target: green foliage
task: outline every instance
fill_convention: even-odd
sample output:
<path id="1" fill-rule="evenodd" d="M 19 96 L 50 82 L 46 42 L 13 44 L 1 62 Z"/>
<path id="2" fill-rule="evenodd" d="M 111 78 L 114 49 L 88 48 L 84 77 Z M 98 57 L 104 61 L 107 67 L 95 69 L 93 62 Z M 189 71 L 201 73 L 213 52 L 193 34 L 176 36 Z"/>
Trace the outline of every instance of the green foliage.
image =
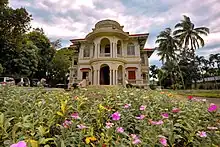
<path id="1" fill-rule="evenodd" d="M 82 89 L 67 93 L 60 91 L 46 91 L 43 89 L 26 89 L 11 87 L 0 87 L 0 144 L 7 146 L 13 143 L 23 140 L 27 142 L 38 144 L 42 146 L 99 146 L 133 146 L 131 134 L 136 134 L 139 138 L 141 142 L 138 146 L 162 146 L 159 141 L 160 137 L 164 136 L 167 140 L 168 145 L 173 147 L 188 146 L 217 146 L 219 143 L 220 132 L 217 130 L 210 130 L 206 128 L 211 126 L 219 127 L 219 112 L 207 112 L 208 105 L 204 102 L 187 101 L 178 99 L 175 95 L 168 93 L 160 93 L 156 91 L 147 91 L 138 89 L 111 87 L 106 88 L 96 87 L 91 87 L 87 89 Z M 113 121 L 110 115 L 118 111 L 121 115 L 118 121 Z M 205 131 L 208 136 L 203 138 L 197 135 L 198 131 Z M 159 120 L 164 122 L 160 125 L 152 125 L 151 121 L 157 121 Z M 116 130 L 117 127 L 124 127 L 124 133 L 118 133 Z M 161 114 L 165 112 L 169 114 L 169 118 L 163 119 Z M 115 124 L 111 128 L 106 128 L 107 121 Z M 78 119 L 72 118 L 70 114 L 78 112 Z M 172 112 L 173 107 L 180 108 L 180 112 L 176 113 Z M 136 117 L 142 114 L 146 117 L 139 121 Z M 81 123 L 87 127 L 83 129 L 77 128 Z M 140 110 L 141 105 L 146 106 L 145 110 Z M 131 104 L 129 108 L 124 108 L 125 104 Z M 65 121 L 70 122 L 67 126 L 63 124 Z"/>
<path id="2" fill-rule="evenodd" d="M 0 65 L 0 75 L 3 71 L 3 68 L 1 64 Z"/>
<path id="3" fill-rule="evenodd" d="M 35 29 L 31 32 L 27 34 L 28 39 L 33 42 L 33 44 L 37 47 L 38 63 L 38 69 L 35 75 L 35 77 L 40 78 L 46 77 L 46 74 L 47 70 L 49 67 L 55 53 L 55 49 L 52 47 L 50 42 L 46 35 L 44 33 L 42 29 L 36 28 L 38 29 Z"/>
<path id="4" fill-rule="evenodd" d="M 205 27 L 200 27 L 196 28 L 194 24 L 190 19 L 190 18 L 184 15 L 184 19 L 175 25 L 174 31 L 173 32 L 170 28 L 166 28 L 163 32 L 162 30 L 160 33 L 157 37 L 156 43 L 158 43 L 159 47 L 157 48 L 158 52 L 158 54 L 161 58 L 163 65 L 170 68 L 166 75 L 169 75 L 170 78 L 164 79 L 165 85 L 162 86 L 166 87 L 168 85 L 173 88 L 178 87 L 182 87 L 183 89 L 192 87 L 193 81 L 195 81 L 195 83 L 201 78 L 198 67 L 196 64 L 195 50 L 205 45 L 203 38 L 200 36 L 204 35 L 208 35 L 209 33 L 209 29 Z M 166 63 L 164 62 L 170 62 L 168 63 L 169 65 L 172 61 L 172 64 L 177 67 L 172 73 L 170 72 L 174 67 L 165 65 Z"/>
<path id="5" fill-rule="evenodd" d="M 26 46 L 24 42 L 24 33 L 25 33 L 29 30 L 30 26 L 31 15 L 29 15 L 27 11 L 23 8 L 13 9 L 7 6 L 7 1 L 1 1 L 0 26 L 0 34 L 5 34 L 0 36 L 0 64 L 2 65 L 4 69 L 4 73 L 3 74 L 15 75 L 21 73 L 27 75 L 31 72 L 26 70 L 27 67 L 33 64 L 28 64 L 26 60 L 32 60 L 27 58 L 31 56 L 32 55 L 27 55 L 30 53 L 23 54 L 28 47 L 30 51 L 30 46 Z"/>
<path id="6" fill-rule="evenodd" d="M 63 49 L 58 50 L 53 58 L 53 59 L 50 66 L 49 71 L 49 75 L 53 81 L 54 82 L 57 84 L 57 83 L 62 82 L 60 83 L 65 83 L 66 77 L 66 75 L 68 72 L 72 62 L 73 50 L 67 48 L 63 48 Z"/>

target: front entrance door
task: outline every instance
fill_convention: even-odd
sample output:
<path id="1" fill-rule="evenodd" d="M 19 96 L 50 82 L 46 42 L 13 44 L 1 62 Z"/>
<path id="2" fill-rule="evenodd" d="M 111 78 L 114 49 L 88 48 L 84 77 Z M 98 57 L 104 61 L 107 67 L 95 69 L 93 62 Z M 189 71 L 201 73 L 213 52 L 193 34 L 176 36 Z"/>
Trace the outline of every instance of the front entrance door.
<path id="1" fill-rule="evenodd" d="M 109 67 L 108 65 L 105 65 L 101 67 L 100 72 L 100 85 L 109 85 L 110 83 L 110 81 L 109 70 L 110 72 Z"/>

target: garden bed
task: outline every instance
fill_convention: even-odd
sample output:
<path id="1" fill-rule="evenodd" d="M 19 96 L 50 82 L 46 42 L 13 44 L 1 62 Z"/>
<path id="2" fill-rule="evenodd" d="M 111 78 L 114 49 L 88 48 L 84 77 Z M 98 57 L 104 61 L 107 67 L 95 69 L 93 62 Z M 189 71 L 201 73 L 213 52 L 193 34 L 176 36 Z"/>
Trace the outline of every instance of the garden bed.
<path id="1" fill-rule="evenodd" d="M 171 146 L 175 147 L 190 146 L 216 146 L 220 145 L 219 141 L 220 135 L 219 129 L 220 117 L 219 113 L 215 105 L 210 106 L 206 102 L 181 100 L 175 94 L 153 91 L 148 91 L 141 89 L 131 89 L 116 87 L 91 87 L 70 92 L 58 91 L 50 91 L 40 88 L 30 90 L 13 87 L 0 87 L 0 145 L 9 146 L 17 143 L 31 145 L 34 147 L 40 146 L 44 147 L 55 146 L 61 147 L 82 146 L 93 146 L 102 147 L 115 146 L 119 147 L 136 146 Z"/>

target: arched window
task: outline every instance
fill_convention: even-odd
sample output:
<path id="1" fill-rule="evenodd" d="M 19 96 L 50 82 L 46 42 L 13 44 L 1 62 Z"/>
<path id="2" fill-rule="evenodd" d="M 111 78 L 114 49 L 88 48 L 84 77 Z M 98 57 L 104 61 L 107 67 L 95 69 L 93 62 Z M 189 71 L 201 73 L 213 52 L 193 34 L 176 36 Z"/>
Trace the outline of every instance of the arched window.
<path id="1" fill-rule="evenodd" d="M 133 43 L 129 43 L 127 47 L 127 55 L 135 55 L 135 47 Z"/>
<path id="2" fill-rule="evenodd" d="M 121 55 L 122 53 L 121 46 L 121 42 L 122 41 L 118 40 L 117 45 L 117 55 Z"/>

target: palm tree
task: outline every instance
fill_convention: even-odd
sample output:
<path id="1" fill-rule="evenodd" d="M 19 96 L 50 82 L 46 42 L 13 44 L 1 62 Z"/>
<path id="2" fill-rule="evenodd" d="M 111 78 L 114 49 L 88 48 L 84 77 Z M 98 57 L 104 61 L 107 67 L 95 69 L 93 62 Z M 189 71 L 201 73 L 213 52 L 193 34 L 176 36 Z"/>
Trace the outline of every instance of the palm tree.
<path id="1" fill-rule="evenodd" d="M 183 48 L 188 48 L 189 46 L 192 52 L 192 53 L 193 58 L 195 54 L 195 50 L 199 48 L 204 46 L 205 44 L 203 38 L 200 36 L 203 35 L 207 36 L 209 32 L 209 29 L 205 27 L 201 27 L 195 28 L 195 25 L 191 22 L 190 18 L 184 15 L 184 19 L 179 23 L 178 22 L 175 26 L 175 31 L 173 33 L 175 37 L 175 38 L 179 39 L 180 43 Z"/>
<path id="2" fill-rule="evenodd" d="M 167 71 L 167 72 L 170 77 L 171 83 L 171 87 L 174 89 L 176 89 L 175 85 L 176 85 L 175 75 L 176 71 L 176 67 L 174 62 L 172 61 L 169 61 L 165 62 L 165 63 L 162 67 L 163 70 Z"/>
<path id="3" fill-rule="evenodd" d="M 156 65 L 151 65 L 150 68 L 150 76 L 153 80 L 153 86 L 155 82 L 154 80 L 157 79 L 158 69 Z"/>
<path id="4" fill-rule="evenodd" d="M 170 28 L 166 28 L 164 31 L 160 32 L 160 33 L 157 37 L 156 43 L 160 44 L 159 45 L 158 49 L 157 47 L 158 53 L 158 55 L 161 56 L 162 63 L 163 63 L 164 65 L 165 61 L 169 61 L 173 59 L 175 56 L 175 50 L 177 50 L 178 46 L 178 40 L 173 37 L 172 34 L 172 30 Z"/>
<path id="5" fill-rule="evenodd" d="M 184 89 L 185 89 L 184 82 L 183 78 L 182 73 L 179 66 L 177 62 L 177 57 L 178 55 L 174 52 L 178 50 L 178 48 L 179 44 L 177 39 L 173 37 L 172 32 L 173 31 L 169 28 L 166 28 L 164 31 L 160 32 L 160 33 L 157 37 L 156 43 L 159 43 L 159 47 L 157 48 L 158 52 L 158 55 L 161 56 L 162 63 L 164 64 L 166 60 L 166 62 L 176 61 L 175 62 L 175 66 L 178 66 L 179 73 L 181 78 Z"/>

